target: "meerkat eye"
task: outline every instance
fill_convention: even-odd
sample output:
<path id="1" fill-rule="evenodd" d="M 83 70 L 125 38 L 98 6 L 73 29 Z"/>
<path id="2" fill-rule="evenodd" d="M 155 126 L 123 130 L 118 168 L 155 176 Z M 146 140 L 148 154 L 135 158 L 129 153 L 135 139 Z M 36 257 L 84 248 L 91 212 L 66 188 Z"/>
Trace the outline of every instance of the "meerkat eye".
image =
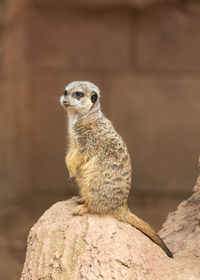
<path id="1" fill-rule="evenodd" d="M 68 93 L 66 89 L 65 89 L 63 93 L 65 97 L 66 96 L 67 96 Z"/>
<path id="2" fill-rule="evenodd" d="M 91 101 L 93 104 L 97 101 L 98 97 L 97 93 L 94 93 L 91 97 Z"/>
<path id="3" fill-rule="evenodd" d="M 79 99 L 84 96 L 84 93 L 82 92 L 77 92 L 79 91 L 75 92 L 72 94 L 73 97 Z"/>

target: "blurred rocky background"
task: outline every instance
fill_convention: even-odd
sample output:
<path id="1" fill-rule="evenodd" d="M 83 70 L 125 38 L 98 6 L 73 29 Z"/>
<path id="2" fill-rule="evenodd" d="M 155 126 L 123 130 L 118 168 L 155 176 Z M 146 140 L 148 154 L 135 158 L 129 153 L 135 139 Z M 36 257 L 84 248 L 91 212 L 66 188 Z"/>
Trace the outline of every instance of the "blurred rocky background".
<path id="1" fill-rule="evenodd" d="M 66 148 L 66 116 L 58 101 L 65 84 L 75 80 L 88 80 L 98 84 L 102 93 L 102 108 L 127 143 L 133 163 L 133 186 L 129 201 L 130 208 L 139 216 L 147 221 L 158 231 L 169 212 L 175 210 L 180 201 L 189 196 L 197 178 L 198 171 L 197 162 L 200 146 L 200 2 L 191 0 L 106 0 L 76 0 L 72 1 L 62 0 L 0 0 L 0 185 L 0 279 L 10 280 L 19 279 L 25 256 L 26 238 L 30 228 L 45 210 L 58 200 L 64 200 L 78 193 L 68 184 L 66 168 L 64 162 L 64 152 Z"/>

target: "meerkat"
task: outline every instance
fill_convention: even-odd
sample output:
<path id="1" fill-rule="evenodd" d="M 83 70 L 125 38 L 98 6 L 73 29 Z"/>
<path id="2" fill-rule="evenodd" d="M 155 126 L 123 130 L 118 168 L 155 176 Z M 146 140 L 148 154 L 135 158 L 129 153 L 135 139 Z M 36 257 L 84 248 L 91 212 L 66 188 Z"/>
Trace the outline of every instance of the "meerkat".
<path id="1" fill-rule="evenodd" d="M 103 215 L 111 215 L 120 221 L 128 223 L 145 234 L 165 251 L 168 256 L 172 258 L 172 254 L 163 241 L 150 225 L 139 218 L 130 211 L 127 205 L 127 201 L 131 185 L 131 172 L 132 174 L 131 162 L 127 147 L 120 135 L 117 133 L 112 124 L 103 114 L 100 107 L 100 91 L 98 87 L 91 82 L 83 81 L 76 81 L 69 84 L 65 87 L 64 92 L 60 99 L 60 103 L 68 113 L 68 123 L 69 145 L 68 151 L 66 155 L 65 160 L 71 181 L 75 181 L 78 186 L 80 193 L 80 198 L 77 203 L 81 204 L 75 208 L 73 212 L 74 215 L 83 215 L 87 213 Z"/>

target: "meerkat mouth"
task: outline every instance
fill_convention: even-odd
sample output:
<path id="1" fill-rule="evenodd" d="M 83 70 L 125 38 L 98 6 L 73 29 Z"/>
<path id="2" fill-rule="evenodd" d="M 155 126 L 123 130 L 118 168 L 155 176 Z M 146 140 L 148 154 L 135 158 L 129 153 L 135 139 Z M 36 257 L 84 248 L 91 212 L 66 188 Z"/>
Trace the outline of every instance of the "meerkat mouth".
<path id="1" fill-rule="evenodd" d="M 65 101 L 62 102 L 62 103 L 64 107 L 72 107 L 72 105 L 71 105 Z"/>

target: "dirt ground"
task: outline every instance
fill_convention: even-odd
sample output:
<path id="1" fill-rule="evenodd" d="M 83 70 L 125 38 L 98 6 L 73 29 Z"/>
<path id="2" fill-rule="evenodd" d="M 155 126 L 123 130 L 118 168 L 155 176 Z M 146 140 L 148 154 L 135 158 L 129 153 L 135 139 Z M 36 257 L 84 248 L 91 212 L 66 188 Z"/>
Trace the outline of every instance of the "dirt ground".
<path id="1" fill-rule="evenodd" d="M 27 196 L 21 197 L 14 202 L 7 203 L 0 206 L 0 279 L 9 280 L 13 280 L 20 279 L 26 252 L 26 242 L 29 230 L 46 209 L 56 202 L 67 198 L 64 192 L 56 195 L 47 193 L 34 194 Z M 135 192 L 135 198 L 130 197 L 129 204 L 131 209 L 139 216 L 151 224 L 156 230 L 160 229 L 162 224 L 165 220 L 168 213 L 176 209 L 179 203 L 190 194 L 168 195 L 154 194 L 149 195 Z"/>

